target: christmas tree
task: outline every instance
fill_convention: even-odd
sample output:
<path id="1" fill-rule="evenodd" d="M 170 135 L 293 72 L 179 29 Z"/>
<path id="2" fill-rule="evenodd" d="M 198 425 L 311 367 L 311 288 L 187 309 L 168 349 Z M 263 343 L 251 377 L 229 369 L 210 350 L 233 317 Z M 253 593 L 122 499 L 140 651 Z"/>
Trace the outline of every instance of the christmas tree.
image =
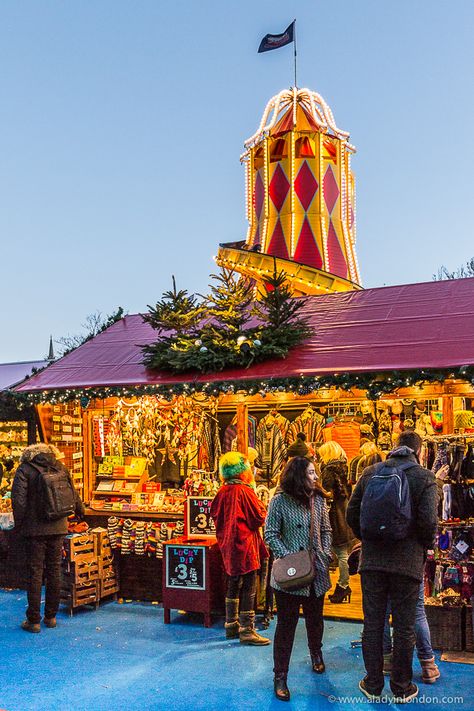
<path id="1" fill-rule="evenodd" d="M 246 367 L 270 358 L 284 358 L 291 348 L 304 340 L 310 332 L 305 319 L 300 313 L 305 303 L 304 299 L 293 299 L 284 272 L 276 273 L 267 280 L 266 289 L 260 296 L 260 302 L 254 302 L 255 291 L 250 282 L 223 268 L 221 273 L 211 275 L 210 293 L 199 302 L 194 295 L 190 296 L 185 290 L 177 291 L 173 277 L 173 291 L 166 292 L 155 307 L 151 307 L 143 319 L 157 330 L 159 335 L 156 342 L 143 347 L 144 363 L 151 368 L 169 370 L 176 372 L 196 371 L 203 372 L 217 372 L 229 367 Z"/>

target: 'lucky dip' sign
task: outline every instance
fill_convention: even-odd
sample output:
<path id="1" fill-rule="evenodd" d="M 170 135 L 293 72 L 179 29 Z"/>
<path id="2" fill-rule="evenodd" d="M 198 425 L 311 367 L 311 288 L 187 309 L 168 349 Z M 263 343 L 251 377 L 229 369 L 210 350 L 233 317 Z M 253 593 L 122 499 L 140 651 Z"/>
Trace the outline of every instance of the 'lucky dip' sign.
<path id="1" fill-rule="evenodd" d="M 197 590 L 204 590 L 206 585 L 205 576 L 205 562 L 206 550 L 204 546 L 178 546 L 166 545 L 166 587 Z"/>

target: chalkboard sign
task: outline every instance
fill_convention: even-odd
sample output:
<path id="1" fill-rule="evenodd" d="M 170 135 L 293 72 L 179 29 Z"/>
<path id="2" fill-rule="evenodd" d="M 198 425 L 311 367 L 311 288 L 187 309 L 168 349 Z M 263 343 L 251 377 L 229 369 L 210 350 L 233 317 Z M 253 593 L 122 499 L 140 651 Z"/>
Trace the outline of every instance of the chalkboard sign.
<path id="1" fill-rule="evenodd" d="M 188 539 L 206 539 L 215 538 L 216 531 L 213 519 L 210 516 L 210 510 L 213 499 L 204 497 L 191 496 L 186 498 L 186 535 Z"/>
<path id="2" fill-rule="evenodd" d="M 176 546 L 167 544 L 165 547 L 166 553 L 166 587 L 195 590 L 205 590 L 206 586 L 205 573 L 205 562 L 206 550 L 204 546 L 190 546 L 180 545 Z"/>

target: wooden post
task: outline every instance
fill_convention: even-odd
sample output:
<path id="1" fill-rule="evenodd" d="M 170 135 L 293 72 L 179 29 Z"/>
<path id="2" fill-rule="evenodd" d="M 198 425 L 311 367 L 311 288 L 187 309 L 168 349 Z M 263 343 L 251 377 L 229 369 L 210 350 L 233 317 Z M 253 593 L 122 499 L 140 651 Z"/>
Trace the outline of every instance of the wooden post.
<path id="1" fill-rule="evenodd" d="M 246 456 L 248 452 L 248 405 L 245 403 L 237 403 L 237 450 Z"/>
<path id="2" fill-rule="evenodd" d="M 443 415 L 443 434 L 453 434 L 454 430 L 454 422 L 453 399 L 453 395 L 443 395 L 442 399 Z"/>

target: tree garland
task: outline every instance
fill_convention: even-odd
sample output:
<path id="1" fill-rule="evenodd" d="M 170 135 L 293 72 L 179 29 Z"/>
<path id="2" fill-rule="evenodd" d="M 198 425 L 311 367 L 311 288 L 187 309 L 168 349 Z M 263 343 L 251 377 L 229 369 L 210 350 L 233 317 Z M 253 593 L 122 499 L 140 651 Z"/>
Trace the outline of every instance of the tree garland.
<path id="1" fill-rule="evenodd" d="M 433 370 L 423 369 L 402 371 L 355 373 L 351 372 L 313 376 L 295 376 L 283 378 L 223 380 L 214 382 L 194 381 L 153 385 L 135 385 L 58 389 L 46 391 L 23 393 L 8 391 L 8 397 L 15 401 L 18 407 L 26 407 L 33 404 L 66 402 L 76 400 L 85 408 L 95 399 L 101 400 L 112 397 L 138 397 L 144 395 L 153 395 L 169 401 L 176 395 L 192 395 L 199 392 L 206 396 L 231 395 L 236 392 L 251 396 L 259 394 L 263 397 L 272 393 L 287 393 L 301 395 L 306 395 L 333 387 L 346 391 L 354 389 L 365 391 L 368 398 L 375 400 L 384 395 L 395 394 L 398 389 L 444 382 L 449 379 L 457 380 L 474 385 L 474 366 L 466 365 L 459 368 Z"/>
<path id="2" fill-rule="evenodd" d="M 144 364 L 151 369 L 177 373 L 197 371 L 201 373 L 218 372 L 231 367 L 249 367 L 253 364 L 273 358 L 284 358 L 291 348 L 303 342 L 311 333 L 307 319 L 300 313 L 306 302 L 303 298 L 296 299 L 292 297 L 284 272 L 275 272 L 267 280 L 259 301 L 254 303 L 252 285 L 246 280 L 235 276 L 234 272 L 223 268 L 220 274 L 211 275 L 210 293 L 199 302 L 195 295 L 190 295 L 184 290 L 177 291 L 173 276 L 173 290 L 164 293 L 162 298 L 154 307 L 148 306 L 149 312 L 142 317 L 158 332 L 158 338 L 154 343 L 143 346 Z"/>

